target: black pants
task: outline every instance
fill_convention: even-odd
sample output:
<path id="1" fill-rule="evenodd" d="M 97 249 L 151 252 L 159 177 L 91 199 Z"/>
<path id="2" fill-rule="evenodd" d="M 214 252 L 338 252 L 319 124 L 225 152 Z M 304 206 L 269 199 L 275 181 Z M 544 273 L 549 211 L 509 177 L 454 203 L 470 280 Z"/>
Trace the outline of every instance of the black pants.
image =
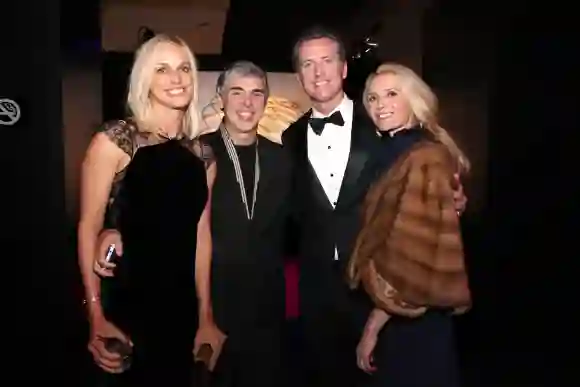
<path id="1" fill-rule="evenodd" d="M 310 316 L 304 315 L 301 320 L 301 327 L 304 343 L 304 353 L 302 366 L 305 380 L 304 387 L 318 387 L 322 386 L 343 387 L 355 387 L 362 373 L 356 366 L 356 348 L 359 338 L 359 334 L 353 325 L 351 316 L 339 313 L 328 312 Z"/>
<path id="2" fill-rule="evenodd" d="M 246 329 L 235 332 L 228 332 L 228 338 L 215 370 L 212 376 L 212 387 L 283 387 L 286 380 L 282 341 L 282 327 L 274 327 L 276 328 Z"/>

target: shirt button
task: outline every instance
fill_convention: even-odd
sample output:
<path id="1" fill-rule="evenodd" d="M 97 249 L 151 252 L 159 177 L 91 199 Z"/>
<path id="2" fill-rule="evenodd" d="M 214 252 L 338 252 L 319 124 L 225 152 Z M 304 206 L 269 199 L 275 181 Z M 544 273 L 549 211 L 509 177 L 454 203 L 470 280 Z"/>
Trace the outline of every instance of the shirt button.
<path id="1" fill-rule="evenodd" d="M 330 150 L 331 148 L 330 144 L 327 148 Z"/>
<path id="2" fill-rule="evenodd" d="M 330 177 L 333 177 L 335 175 L 332 173 L 331 172 Z"/>

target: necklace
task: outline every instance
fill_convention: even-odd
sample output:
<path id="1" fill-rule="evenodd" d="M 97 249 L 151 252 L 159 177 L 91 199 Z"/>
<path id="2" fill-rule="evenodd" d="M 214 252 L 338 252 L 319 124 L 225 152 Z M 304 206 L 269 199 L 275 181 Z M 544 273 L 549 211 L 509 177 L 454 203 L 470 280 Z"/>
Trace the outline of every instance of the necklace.
<path id="1" fill-rule="evenodd" d="M 180 137 L 180 133 L 177 133 L 173 135 L 171 135 L 167 132 L 164 130 L 160 128 L 157 132 L 157 136 L 166 140 L 174 140 L 179 138 Z"/>
<path id="2" fill-rule="evenodd" d="M 220 127 L 220 132 L 228 153 L 228 155 L 233 164 L 237 182 L 239 187 L 242 201 L 245 207 L 247 219 L 252 220 L 253 219 L 259 181 L 260 175 L 260 169 L 258 149 L 258 144 L 256 139 L 254 175 L 253 196 L 251 206 L 249 206 L 245 186 L 238 155 L 230 135 L 229 135 L 223 124 Z"/>

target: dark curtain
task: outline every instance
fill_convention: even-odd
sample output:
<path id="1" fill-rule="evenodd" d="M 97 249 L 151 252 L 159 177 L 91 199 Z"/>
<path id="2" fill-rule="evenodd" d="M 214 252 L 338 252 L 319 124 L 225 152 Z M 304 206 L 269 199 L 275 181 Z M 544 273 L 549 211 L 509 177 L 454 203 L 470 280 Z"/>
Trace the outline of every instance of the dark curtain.
<path id="1" fill-rule="evenodd" d="M 349 0 L 338 3 L 330 0 L 309 1 L 305 0 L 297 0 L 281 3 L 270 3 L 266 7 L 264 2 L 259 0 L 231 0 L 223 36 L 222 53 L 225 58 L 230 61 L 244 59 L 253 61 L 271 71 L 273 67 L 281 71 L 292 71 L 291 54 L 293 44 L 296 37 L 302 30 L 316 24 L 324 24 L 334 29 L 341 30 L 357 7 L 364 5 L 362 1 Z"/>

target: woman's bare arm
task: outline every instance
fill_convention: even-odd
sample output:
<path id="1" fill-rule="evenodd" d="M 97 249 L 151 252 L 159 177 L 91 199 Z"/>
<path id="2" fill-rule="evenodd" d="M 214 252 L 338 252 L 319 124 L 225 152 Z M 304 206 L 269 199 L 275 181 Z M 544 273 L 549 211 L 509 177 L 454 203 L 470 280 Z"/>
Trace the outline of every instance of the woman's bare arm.
<path id="1" fill-rule="evenodd" d="M 198 223 L 197 238 L 196 260 L 195 264 L 196 270 L 196 287 L 199 304 L 199 321 L 200 325 L 213 321 L 213 312 L 211 300 L 211 271 L 212 249 L 211 222 L 211 198 L 213 185 L 217 170 L 216 163 L 214 162 L 208 166 L 207 171 L 208 199 L 202 214 Z"/>
<path id="2" fill-rule="evenodd" d="M 384 310 L 380 308 L 374 308 L 371 312 L 367 320 L 364 330 L 363 334 L 372 335 L 378 335 L 378 334 L 390 318 L 390 315 Z"/>
<path id="3" fill-rule="evenodd" d="M 104 217 L 113 180 L 116 173 L 119 169 L 120 164 L 127 155 L 109 139 L 105 133 L 98 133 L 92 140 L 88 148 L 82 165 L 80 191 L 80 218 L 78 226 L 78 250 L 79 264 L 83 281 L 90 319 L 102 318 L 102 310 L 100 302 L 100 279 L 93 271 L 93 264 L 95 256 L 97 239 L 99 234 L 103 227 Z"/>

